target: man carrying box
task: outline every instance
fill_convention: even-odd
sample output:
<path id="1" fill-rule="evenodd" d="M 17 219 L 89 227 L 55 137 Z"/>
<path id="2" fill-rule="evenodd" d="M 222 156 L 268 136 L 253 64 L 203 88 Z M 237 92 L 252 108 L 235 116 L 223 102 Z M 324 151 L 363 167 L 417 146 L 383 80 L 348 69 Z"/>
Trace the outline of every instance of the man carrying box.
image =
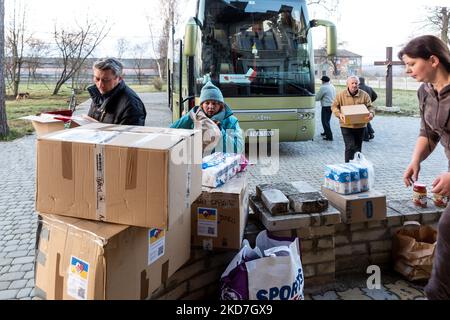
<path id="1" fill-rule="evenodd" d="M 369 95 L 358 88 L 359 80 L 357 76 L 350 76 L 347 80 L 347 89 L 337 95 L 332 105 L 332 111 L 336 117 L 340 118 L 340 124 L 345 144 L 345 162 L 348 162 L 353 159 L 356 152 L 361 152 L 365 132 L 365 128 L 368 122 L 372 120 L 375 114 L 373 105 Z M 354 116 L 346 118 L 344 111 Z M 357 108 L 361 110 L 355 113 L 353 109 Z M 361 104 L 368 108 L 362 108 Z M 368 112 L 365 116 L 360 116 L 363 114 Z M 352 118 L 357 120 L 353 122 Z"/>

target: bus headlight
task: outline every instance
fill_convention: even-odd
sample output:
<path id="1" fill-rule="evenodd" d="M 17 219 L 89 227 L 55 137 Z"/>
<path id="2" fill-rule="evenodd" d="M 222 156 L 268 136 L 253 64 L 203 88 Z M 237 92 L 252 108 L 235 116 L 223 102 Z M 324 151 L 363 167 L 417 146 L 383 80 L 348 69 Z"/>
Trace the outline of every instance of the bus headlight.
<path id="1" fill-rule="evenodd" d="M 315 118 L 315 109 L 297 109 L 297 116 L 299 120 L 311 120 Z"/>

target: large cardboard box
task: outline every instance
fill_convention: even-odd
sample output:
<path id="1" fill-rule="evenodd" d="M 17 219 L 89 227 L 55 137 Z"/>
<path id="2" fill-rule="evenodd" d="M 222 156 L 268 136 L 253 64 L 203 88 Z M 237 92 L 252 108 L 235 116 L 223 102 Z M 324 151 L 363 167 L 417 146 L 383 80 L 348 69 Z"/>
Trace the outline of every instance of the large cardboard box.
<path id="1" fill-rule="evenodd" d="M 74 217 L 136 226 L 166 228 L 172 219 L 176 219 L 201 193 L 201 161 L 202 151 L 201 130 L 188 130 L 111 125 L 97 123 L 68 130 L 60 131 L 42 136 L 37 139 L 36 211 Z"/>
<path id="2" fill-rule="evenodd" d="M 366 106 L 362 104 L 357 105 L 341 106 L 341 112 L 344 116 L 345 120 L 344 123 L 347 124 L 359 124 L 368 123 L 369 121 L 368 117 L 370 113 Z"/>
<path id="3" fill-rule="evenodd" d="M 97 121 L 89 117 L 79 116 L 69 116 L 54 114 L 44 114 L 38 115 L 31 115 L 22 117 L 19 119 L 27 120 L 31 121 L 34 128 L 38 137 L 49 133 L 57 131 L 66 129 L 73 128 L 91 123 Z"/>
<path id="4" fill-rule="evenodd" d="M 341 217 L 343 222 L 348 224 L 353 223 L 386 219 L 386 215 L 387 211 L 386 206 L 386 196 L 380 192 L 375 190 L 349 195 L 343 195 L 335 192 L 322 186 L 322 192 L 332 205 L 340 211 L 342 215 Z"/>
<path id="5" fill-rule="evenodd" d="M 191 208 L 192 220 L 192 246 L 201 246 L 206 249 L 211 250 L 219 248 L 234 249 L 240 249 L 248 216 L 248 192 L 246 172 L 241 172 L 222 186 L 217 188 L 203 187 L 203 191 L 200 197 L 193 203 Z"/>
<path id="6" fill-rule="evenodd" d="M 38 224 L 35 267 L 35 293 L 37 297 L 44 299 L 71 299 L 83 300 L 98 299 L 102 300 L 121 299 L 146 299 L 169 277 L 177 271 L 190 258 L 190 214 L 189 209 L 185 209 L 184 214 L 171 224 L 171 230 L 150 229 L 98 222 L 68 217 L 44 214 L 40 214 Z"/>

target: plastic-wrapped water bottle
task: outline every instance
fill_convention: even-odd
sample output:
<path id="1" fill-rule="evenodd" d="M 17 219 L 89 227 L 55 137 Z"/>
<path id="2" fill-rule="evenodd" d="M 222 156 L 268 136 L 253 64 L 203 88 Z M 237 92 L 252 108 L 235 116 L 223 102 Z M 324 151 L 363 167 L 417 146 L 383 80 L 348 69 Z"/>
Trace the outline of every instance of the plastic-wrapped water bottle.
<path id="1" fill-rule="evenodd" d="M 203 158 L 202 165 L 202 169 L 207 169 L 207 168 L 215 166 L 225 161 L 226 155 L 226 154 L 221 152 L 217 152 L 217 153 L 212 154 Z"/>

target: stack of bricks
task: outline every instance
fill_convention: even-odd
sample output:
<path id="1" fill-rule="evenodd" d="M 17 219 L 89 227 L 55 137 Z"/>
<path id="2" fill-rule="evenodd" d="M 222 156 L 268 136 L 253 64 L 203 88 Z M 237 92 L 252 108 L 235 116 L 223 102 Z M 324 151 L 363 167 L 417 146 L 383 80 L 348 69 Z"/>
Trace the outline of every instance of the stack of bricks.
<path id="1" fill-rule="evenodd" d="M 429 201 L 427 208 L 421 208 L 414 205 L 411 200 L 406 200 L 402 201 L 387 201 L 387 215 L 385 219 L 377 221 L 370 221 L 351 224 L 346 224 L 342 223 L 335 226 L 336 230 L 335 239 L 336 265 L 336 274 L 361 273 L 365 273 L 368 266 L 372 265 L 376 265 L 382 268 L 392 268 L 392 238 L 396 231 L 403 226 L 404 222 L 409 221 L 416 221 L 424 225 L 430 225 L 436 228 L 441 214 L 444 209 L 436 207 Z"/>
<path id="2" fill-rule="evenodd" d="M 385 220 L 348 224 L 342 223 L 339 212 L 331 206 L 324 212 L 320 214 L 307 214 L 297 217 L 295 221 L 288 223 L 286 218 L 280 217 L 271 222 L 270 228 L 280 229 L 270 232 L 277 236 L 298 236 L 300 240 L 301 256 L 305 279 L 305 293 L 313 292 L 320 285 L 333 284 L 336 274 L 353 273 L 366 273 L 367 267 L 374 264 L 382 267 L 391 267 L 391 253 L 392 235 L 401 227 L 405 221 L 417 221 L 424 225 L 430 225 L 436 227 L 443 209 L 435 207 L 429 200 L 428 208 L 415 207 L 411 200 L 404 201 L 391 201 L 387 203 L 387 216 Z M 153 294 L 152 299 L 197 299 L 220 300 L 220 289 L 219 285 L 220 277 L 238 250 L 209 252 L 196 248 L 192 248 L 191 259 L 156 291 Z M 267 228 L 259 219 L 261 215 L 261 203 L 253 196 L 249 202 L 254 213 L 249 216 L 244 237 L 249 240 L 251 246 L 254 247 L 256 237 L 260 231 Z"/>
<path id="3" fill-rule="evenodd" d="M 272 188 L 281 190 L 284 195 L 290 199 L 295 199 L 304 198 L 301 194 L 316 192 L 311 187 L 303 183 L 297 182 L 292 183 L 282 183 L 267 185 L 257 186 L 256 195 L 250 197 L 250 206 L 255 214 L 260 220 L 264 228 L 268 230 L 271 235 L 279 237 L 298 237 L 300 244 L 300 253 L 303 270 L 305 278 L 305 293 L 311 287 L 331 282 L 335 280 L 335 225 L 341 224 L 341 216 L 338 210 L 330 206 L 322 212 L 310 213 L 293 213 L 289 215 L 281 215 L 277 216 L 270 212 L 262 199 L 263 191 Z M 318 205 L 310 205 L 310 207 L 327 207 L 320 204 Z M 291 202 L 291 209 L 295 207 Z M 298 191 L 304 191 L 308 193 L 300 192 Z"/>

